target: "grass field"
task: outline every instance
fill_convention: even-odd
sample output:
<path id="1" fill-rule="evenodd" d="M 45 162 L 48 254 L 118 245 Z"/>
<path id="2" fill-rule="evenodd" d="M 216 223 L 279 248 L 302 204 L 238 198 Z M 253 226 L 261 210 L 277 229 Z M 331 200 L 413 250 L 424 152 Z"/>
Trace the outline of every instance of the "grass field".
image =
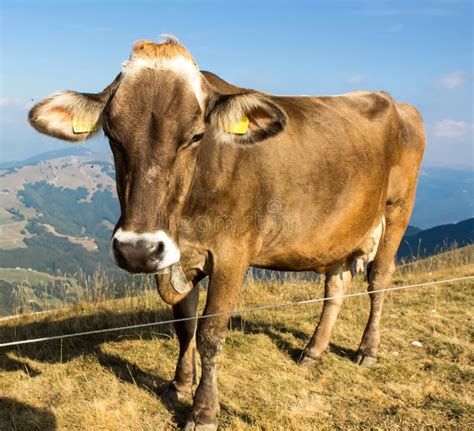
<path id="1" fill-rule="evenodd" d="M 53 276 L 47 273 L 21 268 L 0 268 L 0 280 L 4 280 L 13 283 L 18 284 L 25 283 L 33 285 L 38 285 L 42 284 L 45 285 L 62 279 L 71 283 L 75 283 L 72 278 L 68 277 Z"/>
<path id="2" fill-rule="evenodd" d="M 299 367 L 295 360 L 313 332 L 322 304 L 312 304 L 236 316 L 232 319 L 227 342 L 221 355 L 219 381 L 221 406 L 220 427 L 232 430 L 409 429 L 474 429 L 472 315 L 474 302 L 472 280 L 440 286 L 420 288 L 388 294 L 385 302 L 379 363 L 372 368 L 362 368 L 350 361 L 360 340 L 368 315 L 368 300 L 367 296 L 347 299 L 344 304 L 332 338 L 331 350 L 317 367 L 310 369 Z M 127 331 L 99 336 L 90 336 L 0 350 L 0 429 L 29 430 L 73 429 L 78 430 L 140 430 L 173 429 L 183 425 L 190 410 L 190 401 L 175 401 L 166 394 L 167 383 L 172 378 L 177 354 L 177 342 L 170 327 L 154 327 L 145 331 Z M 153 293 L 145 296 L 94 304 L 79 304 L 67 310 L 0 322 L 0 340 L 6 341 L 159 320 L 171 317 L 171 312 Z M 394 278 L 398 285 L 474 274 L 474 247 L 472 246 L 400 268 Z M 246 282 L 237 308 L 307 299 L 322 296 L 322 284 L 287 280 L 283 282 Z M 352 292 L 364 290 L 366 285 L 359 278 L 351 287 Z M 413 347 L 412 341 L 418 341 L 423 347 Z"/>

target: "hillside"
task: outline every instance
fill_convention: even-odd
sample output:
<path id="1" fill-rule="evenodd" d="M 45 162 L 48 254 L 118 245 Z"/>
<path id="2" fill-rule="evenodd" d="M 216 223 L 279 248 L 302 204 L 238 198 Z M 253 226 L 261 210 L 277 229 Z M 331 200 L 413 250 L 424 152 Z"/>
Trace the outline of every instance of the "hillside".
<path id="1" fill-rule="evenodd" d="M 300 368 L 295 361 L 313 331 L 321 309 L 320 304 L 270 310 L 233 317 L 228 338 L 221 356 L 219 380 L 221 404 L 220 424 L 224 430 L 429 429 L 471 429 L 474 405 L 472 400 L 473 348 L 470 339 L 474 301 L 471 281 L 428 288 L 419 288 L 387 295 L 382 322 L 382 341 L 379 363 L 368 370 L 350 362 L 367 320 L 368 302 L 367 296 L 346 299 L 332 338 L 331 351 L 315 369 Z M 171 399 L 166 392 L 167 383 L 173 375 L 177 352 L 177 341 L 170 328 L 157 326 L 145 331 L 127 331 L 51 342 L 2 350 L 0 360 L 0 422 L 8 429 L 132 429 L 136 430 L 171 429 L 183 425 L 190 408 L 189 400 L 179 401 Z M 160 320 L 170 318 L 170 310 L 151 292 L 144 296 L 98 304 L 78 304 L 70 310 L 0 321 L 0 338 L 4 341 Z M 474 274 L 474 247 L 471 246 L 401 267 L 395 277 L 397 284 L 413 283 Z M 322 296 L 322 285 L 305 282 L 249 282 L 244 286 L 238 307 L 287 302 Z M 366 289 L 359 278 L 351 289 L 355 292 Z M 421 342 L 422 347 L 412 346 L 413 341 Z"/>
<path id="2" fill-rule="evenodd" d="M 404 235 L 406 237 L 414 235 L 422 231 L 422 230 L 414 226 L 408 225 Z"/>
<path id="3" fill-rule="evenodd" d="M 20 314 L 26 314 L 32 312 L 44 312 L 66 308 L 72 305 L 82 302 L 95 302 L 143 295 L 150 290 L 155 290 L 154 282 L 150 277 L 138 275 L 120 278 L 110 278 L 105 271 L 97 271 L 90 275 L 83 272 L 76 273 L 72 276 L 65 276 L 60 274 L 54 275 L 29 269 L 18 268 L 0 268 L 0 318 Z"/>
<path id="4" fill-rule="evenodd" d="M 86 147 L 82 146 L 71 146 L 58 150 L 49 151 L 47 152 L 38 154 L 21 161 L 13 161 L 2 163 L 0 163 L 0 170 L 14 170 L 24 166 L 30 165 L 34 165 L 40 162 L 45 162 L 53 159 L 66 157 L 77 156 L 89 156 L 95 153 Z"/>
<path id="5" fill-rule="evenodd" d="M 76 279 L 68 277 L 58 276 L 54 276 L 29 269 L 29 270 L 18 268 L 0 268 L 0 317 L 17 314 L 61 308 L 68 304 L 76 303 L 85 296 L 80 288 Z"/>
<path id="6" fill-rule="evenodd" d="M 398 258 L 406 261 L 415 258 L 422 258 L 433 255 L 449 250 L 454 245 L 458 247 L 462 247 L 474 243 L 474 218 L 473 218 L 454 224 L 443 225 L 422 231 L 414 232 L 410 234 L 406 234 L 400 245 L 398 252 Z"/>
<path id="7" fill-rule="evenodd" d="M 119 208 L 115 190 L 115 174 L 109 155 L 97 155 L 88 150 L 72 147 L 69 151 L 58 151 L 37 156 L 12 166 L 2 165 L 0 172 L 2 205 L 0 209 L 0 266 L 13 268 L 17 267 L 33 269 L 55 275 L 58 270 L 64 273 L 73 274 L 80 270 L 92 274 L 100 266 L 109 272 L 118 272 L 110 263 L 107 257 L 111 232 L 119 214 Z"/>

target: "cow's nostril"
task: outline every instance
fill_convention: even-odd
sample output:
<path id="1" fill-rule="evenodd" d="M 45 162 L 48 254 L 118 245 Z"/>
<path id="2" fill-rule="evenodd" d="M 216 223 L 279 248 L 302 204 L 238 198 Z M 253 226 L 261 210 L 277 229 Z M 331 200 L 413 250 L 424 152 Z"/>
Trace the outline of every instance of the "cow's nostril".
<path id="1" fill-rule="evenodd" d="M 155 254 L 157 255 L 161 255 L 164 251 L 164 243 L 160 241 L 157 245 Z"/>
<path id="2" fill-rule="evenodd" d="M 116 258 L 117 259 L 122 260 L 123 258 L 123 254 L 120 249 L 120 242 L 116 239 L 114 237 L 113 241 L 112 246 L 114 254 Z"/>

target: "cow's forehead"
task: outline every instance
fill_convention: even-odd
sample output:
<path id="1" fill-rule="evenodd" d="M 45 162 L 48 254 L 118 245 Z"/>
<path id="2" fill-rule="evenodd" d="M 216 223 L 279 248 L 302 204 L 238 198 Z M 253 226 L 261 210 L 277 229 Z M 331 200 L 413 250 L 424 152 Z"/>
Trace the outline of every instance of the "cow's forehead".
<path id="1" fill-rule="evenodd" d="M 139 41 L 134 44 L 130 59 L 122 63 L 122 80 L 135 79 L 145 69 L 158 71 L 163 70 L 174 73 L 191 88 L 202 110 L 204 109 L 204 96 L 202 88 L 201 74 L 195 61 L 186 48 L 174 40 L 170 40 L 160 43 L 156 43 L 149 41 Z"/>

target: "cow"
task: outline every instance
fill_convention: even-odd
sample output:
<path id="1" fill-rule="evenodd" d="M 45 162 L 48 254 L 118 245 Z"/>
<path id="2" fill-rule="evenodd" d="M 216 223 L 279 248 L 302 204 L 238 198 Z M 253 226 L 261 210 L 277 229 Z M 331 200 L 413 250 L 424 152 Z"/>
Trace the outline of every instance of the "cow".
<path id="1" fill-rule="evenodd" d="M 111 240 L 111 254 L 118 266 L 132 273 L 155 274 L 158 290 L 163 300 L 172 305 L 175 318 L 191 318 L 175 325 L 180 348 L 175 377 L 169 386 L 179 395 L 192 392 L 195 373 L 194 358 L 196 346 L 201 358 L 202 373 L 186 430 L 216 429 L 218 408 L 217 359 L 224 342 L 230 311 L 234 310 L 245 270 L 250 266 L 272 270 L 309 271 L 325 274 L 325 302 L 318 326 L 301 356 L 302 365 L 314 365 L 328 348 L 331 332 L 353 272 L 369 265 L 370 316 L 354 361 L 367 367 L 376 363 L 384 289 L 390 286 L 395 255 L 413 209 L 417 179 L 425 145 L 425 134 L 422 120 L 415 107 L 397 102 L 388 93 L 359 91 L 335 96 L 276 96 L 230 84 L 213 73 L 201 71 L 189 50 L 172 37 L 158 42 L 143 40 L 135 43 L 117 78 L 101 92 L 94 94 L 66 91 L 50 95 L 30 109 L 29 123 L 40 132 L 66 141 L 81 142 L 103 129 L 109 141 L 115 162 L 117 190 L 121 212 Z M 199 294 L 198 281 L 210 276 L 204 315 L 226 314 L 195 320 Z"/>

